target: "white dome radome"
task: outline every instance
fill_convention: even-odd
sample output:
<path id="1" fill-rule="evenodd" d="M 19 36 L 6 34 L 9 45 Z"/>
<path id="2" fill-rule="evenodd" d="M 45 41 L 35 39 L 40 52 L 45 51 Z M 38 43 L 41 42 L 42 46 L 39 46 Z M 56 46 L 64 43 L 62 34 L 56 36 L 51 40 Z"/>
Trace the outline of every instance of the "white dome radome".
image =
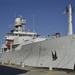
<path id="1" fill-rule="evenodd" d="M 16 23 L 20 23 L 20 18 L 16 18 L 15 21 Z"/>

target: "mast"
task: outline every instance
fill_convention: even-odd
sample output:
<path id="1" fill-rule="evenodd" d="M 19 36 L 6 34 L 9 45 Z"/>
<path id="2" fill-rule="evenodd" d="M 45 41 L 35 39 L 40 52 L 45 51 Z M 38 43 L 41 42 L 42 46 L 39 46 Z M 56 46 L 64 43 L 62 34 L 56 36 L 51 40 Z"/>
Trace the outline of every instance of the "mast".
<path id="1" fill-rule="evenodd" d="M 72 25 L 72 15 L 73 9 L 71 4 L 70 3 L 66 11 L 68 12 L 68 35 L 72 35 L 73 34 Z"/>
<path id="2" fill-rule="evenodd" d="M 15 31 L 19 32 L 23 32 L 24 30 L 24 25 L 26 24 L 26 20 L 23 20 L 21 14 L 19 17 L 15 19 L 15 26 L 14 24 L 15 28 Z"/>
<path id="3" fill-rule="evenodd" d="M 33 16 L 33 32 L 35 32 L 34 25 L 34 13 Z"/>

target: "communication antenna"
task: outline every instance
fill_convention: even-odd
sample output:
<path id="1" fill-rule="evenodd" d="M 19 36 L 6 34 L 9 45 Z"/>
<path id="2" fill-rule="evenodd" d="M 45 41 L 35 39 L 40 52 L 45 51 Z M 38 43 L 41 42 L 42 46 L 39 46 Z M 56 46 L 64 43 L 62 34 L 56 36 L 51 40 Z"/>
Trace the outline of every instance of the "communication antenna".
<path id="1" fill-rule="evenodd" d="M 35 32 L 34 23 L 34 13 L 33 16 L 33 32 Z"/>
<path id="2" fill-rule="evenodd" d="M 14 16 L 15 19 L 16 17 L 16 10 L 14 13 L 15 18 Z"/>

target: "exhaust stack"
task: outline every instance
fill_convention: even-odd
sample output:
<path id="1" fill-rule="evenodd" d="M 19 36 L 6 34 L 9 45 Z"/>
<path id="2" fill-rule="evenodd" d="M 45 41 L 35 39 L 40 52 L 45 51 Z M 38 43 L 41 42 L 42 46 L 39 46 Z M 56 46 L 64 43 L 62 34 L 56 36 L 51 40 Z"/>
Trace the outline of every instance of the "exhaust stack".
<path id="1" fill-rule="evenodd" d="M 73 9 L 71 4 L 70 3 L 66 11 L 68 12 L 68 35 L 72 35 L 73 34 L 72 25 L 72 15 Z"/>

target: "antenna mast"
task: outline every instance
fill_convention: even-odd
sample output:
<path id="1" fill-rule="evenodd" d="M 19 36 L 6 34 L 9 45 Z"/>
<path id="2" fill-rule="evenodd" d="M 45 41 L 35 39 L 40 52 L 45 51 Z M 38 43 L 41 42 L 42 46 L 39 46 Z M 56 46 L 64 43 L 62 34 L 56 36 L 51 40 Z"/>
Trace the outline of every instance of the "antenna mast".
<path id="1" fill-rule="evenodd" d="M 35 32 L 34 25 L 34 13 L 33 16 L 33 32 Z"/>
<path id="2" fill-rule="evenodd" d="M 68 35 L 72 35 L 73 34 L 72 25 L 72 15 L 73 9 L 71 4 L 70 3 L 67 9 L 68 15 Z"/>

